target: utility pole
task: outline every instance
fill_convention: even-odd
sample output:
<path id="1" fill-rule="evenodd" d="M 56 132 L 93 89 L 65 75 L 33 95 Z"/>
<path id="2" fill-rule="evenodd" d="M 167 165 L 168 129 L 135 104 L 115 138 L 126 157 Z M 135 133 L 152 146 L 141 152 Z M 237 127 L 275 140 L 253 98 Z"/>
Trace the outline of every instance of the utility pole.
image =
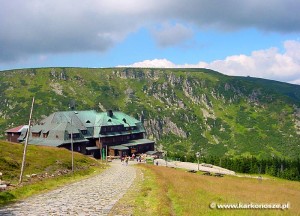
<path id="1" fill-rule="evenodd" d="M 107 152 L 108 148 L 106 144 L 106 153 L 105 151 L 106 158 L 105 156 L 106 162 L 106 166 L 108 161 L 107 156 Z"/>
<path id="2" fill-rule="evenodd" d="M 73 141 L 73 135 L 72 120 L 72 115 L 71 117 L 71 145 L 72 159 L 72 175 L 74 172 L 74 156 Z"/>
<path id="3" fill-rule="evenodd" d="M 165 153 L 165 158 L 166 168 L 167 166 L 167 150 Z"/>
<path id="4" fill-rule="evenodd" d="M 101 157 L 101 161 L 103 164 L 103 157 L 102 148 L 102 144 L 100 149 L 100 131 L 99 133 L 99 139 L 98 137 L 99 145 L 99 152 L 100 156 L 99 154 L 99 160 Z"/>
<path id="5" fill-rule="evenodd" d="M 69 115 L 71 119 L 70 121 L 71 127 L 71 135 L 70 133 L 71 137 L 70 136 L 71 140 L 71 150 L 72 154 L 71 152 L 72 162 L 72 174 L 74 174 L 74 155 L 73 140 L 73 124 L 72 119 L 75 114 L 78 114 L 76 113 L 78 112 L 74 111 L 75 107 L 75 100 L 71 100 L 69 106 L 69 107 L 71 110 L 71 115 Z"/>
<path id="6" fill-rule="evenodd" d="M 30 113 L 28 126 L 28 130 L 26 136 L 26 138 L 24 146 L 23 156 L 21 170 L 19 181 L 19 184 L 23 183 L 22 182 L 22 181 L 24 170 L 26 158 L 26 153 L 28 144 L 29 134 L 30 136 L 31 121 L 33 109 L 35 99 L 33 98 L 35 97 L 33 97 Z"/>
<path id="7" fill-rule="evenodd" d="M 200 152 L 197 152 L 196 155 L 198 163 L 198 172 L 199 170 L 199 164 Z"/>

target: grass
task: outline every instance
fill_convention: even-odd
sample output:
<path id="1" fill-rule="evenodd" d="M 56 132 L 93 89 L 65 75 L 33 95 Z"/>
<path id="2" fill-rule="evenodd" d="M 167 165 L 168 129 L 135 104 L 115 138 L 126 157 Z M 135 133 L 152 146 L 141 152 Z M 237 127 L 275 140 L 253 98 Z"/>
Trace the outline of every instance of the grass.
<path id="1" fill-rule="evenodd" d="M 71 154 L 69 150 L 52 147 L 46 147 L 29 145 L 27 150 L 26 159 L 26 164 L 22 184 L 18 185 L 23 153 L 23 145 L 19 144 L 2 141 L 0 141 L 0 172 L 3 172 L 2 181 L 9 182 L 12 186 L 8 190 L 0 192 L 0 206 L 23 199 L 32 195 L 44 192 L 79 180 L 100 172 L 105 168 L 105 165 L 100 163 L 96 160 L 78 153 L 74 153 L 74 175 L 71 171 Z M 36 177 L 29 177 L 33 174 L 36 174 Z"/>
<path id="2" fill-rule="evenodd" d="M 291 181 L 274 178 L 265 179 L 261 181 L 253 178 L 244 178 L 232 176 L 218 177 L 210 176 L 206 176 L 199 174 L 188 173 L 182 170 L 178 170 L 170 168 L 153 166 L 154 165 L 142 165 L 137 167 L 143 172 L 144 181 L 140 184 L 138 192 L 126 198 L 126 202 L 131 202 L 133 215 L 214 215 L 300 215 L 300 183 Z M 247 209 L 241 210 L 230 210 L 212 209 L 209 207 L 212 202 L 219 204 L 233 204 L 238 203 L 249 204 L 251 203 L 264 204 L 278 203 L 283 204 L 289 202 L 289 209 L 285 210 L 274 210 L 266 209 L 262 210 L 258 209 L 254 210 Z"/>

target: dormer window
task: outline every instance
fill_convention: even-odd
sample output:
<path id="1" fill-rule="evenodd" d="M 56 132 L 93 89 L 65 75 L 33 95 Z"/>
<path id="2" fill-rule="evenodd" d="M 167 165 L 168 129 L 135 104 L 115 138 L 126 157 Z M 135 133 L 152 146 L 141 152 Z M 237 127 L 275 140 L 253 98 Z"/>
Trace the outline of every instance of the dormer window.
<path id="1" fill-rule="evenodd" d="M 43 138 L 47 138 L 49 134 L 49 132 L 45 132 L 44 134 L 43 132 Z"/>
<path id="2" fill-rule="evenodd" d="M 41 133 L 39 132 L 32 132 L 32 137 L 40 137 Z"/>
<path id="3" fill-rule="evenodd" d="M 86 123 L 91 123 L 90 120 L 87 120 Z"/>

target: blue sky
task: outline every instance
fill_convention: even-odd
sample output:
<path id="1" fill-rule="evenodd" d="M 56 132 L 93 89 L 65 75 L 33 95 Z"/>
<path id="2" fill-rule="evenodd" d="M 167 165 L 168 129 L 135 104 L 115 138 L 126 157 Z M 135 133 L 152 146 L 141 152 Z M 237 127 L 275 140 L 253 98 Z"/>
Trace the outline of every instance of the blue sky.
<path id="1" fill-rule="evenodd" d="M 300 1 L 294 0 L 237 1 L 231 0 L 191 0 L 187 1 L 177 0 L 88 0 L 84 1 L 76 0 L 46 0 L 42 1 L 36 0 L 0 0 L 0 70 L 23 68 L 42 67 L 114 67 L 118 66 L 139 67 L 205 67 L 230 75 L 259 77 L 296 84 L 300 84 L 300 17 L 297 10 L 300 6 Z"/>

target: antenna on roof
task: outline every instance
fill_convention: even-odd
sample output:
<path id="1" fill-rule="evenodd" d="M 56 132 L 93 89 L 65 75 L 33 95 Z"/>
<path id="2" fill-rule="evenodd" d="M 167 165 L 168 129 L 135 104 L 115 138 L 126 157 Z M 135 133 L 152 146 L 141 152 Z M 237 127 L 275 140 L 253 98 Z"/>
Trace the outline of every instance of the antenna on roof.
<path id="1" fill-rule="evenodd" d="M 76 104 L 75 100 L 71 100 L 69 103 L 69 109 L 74 110 L 76 105 Z"/>

